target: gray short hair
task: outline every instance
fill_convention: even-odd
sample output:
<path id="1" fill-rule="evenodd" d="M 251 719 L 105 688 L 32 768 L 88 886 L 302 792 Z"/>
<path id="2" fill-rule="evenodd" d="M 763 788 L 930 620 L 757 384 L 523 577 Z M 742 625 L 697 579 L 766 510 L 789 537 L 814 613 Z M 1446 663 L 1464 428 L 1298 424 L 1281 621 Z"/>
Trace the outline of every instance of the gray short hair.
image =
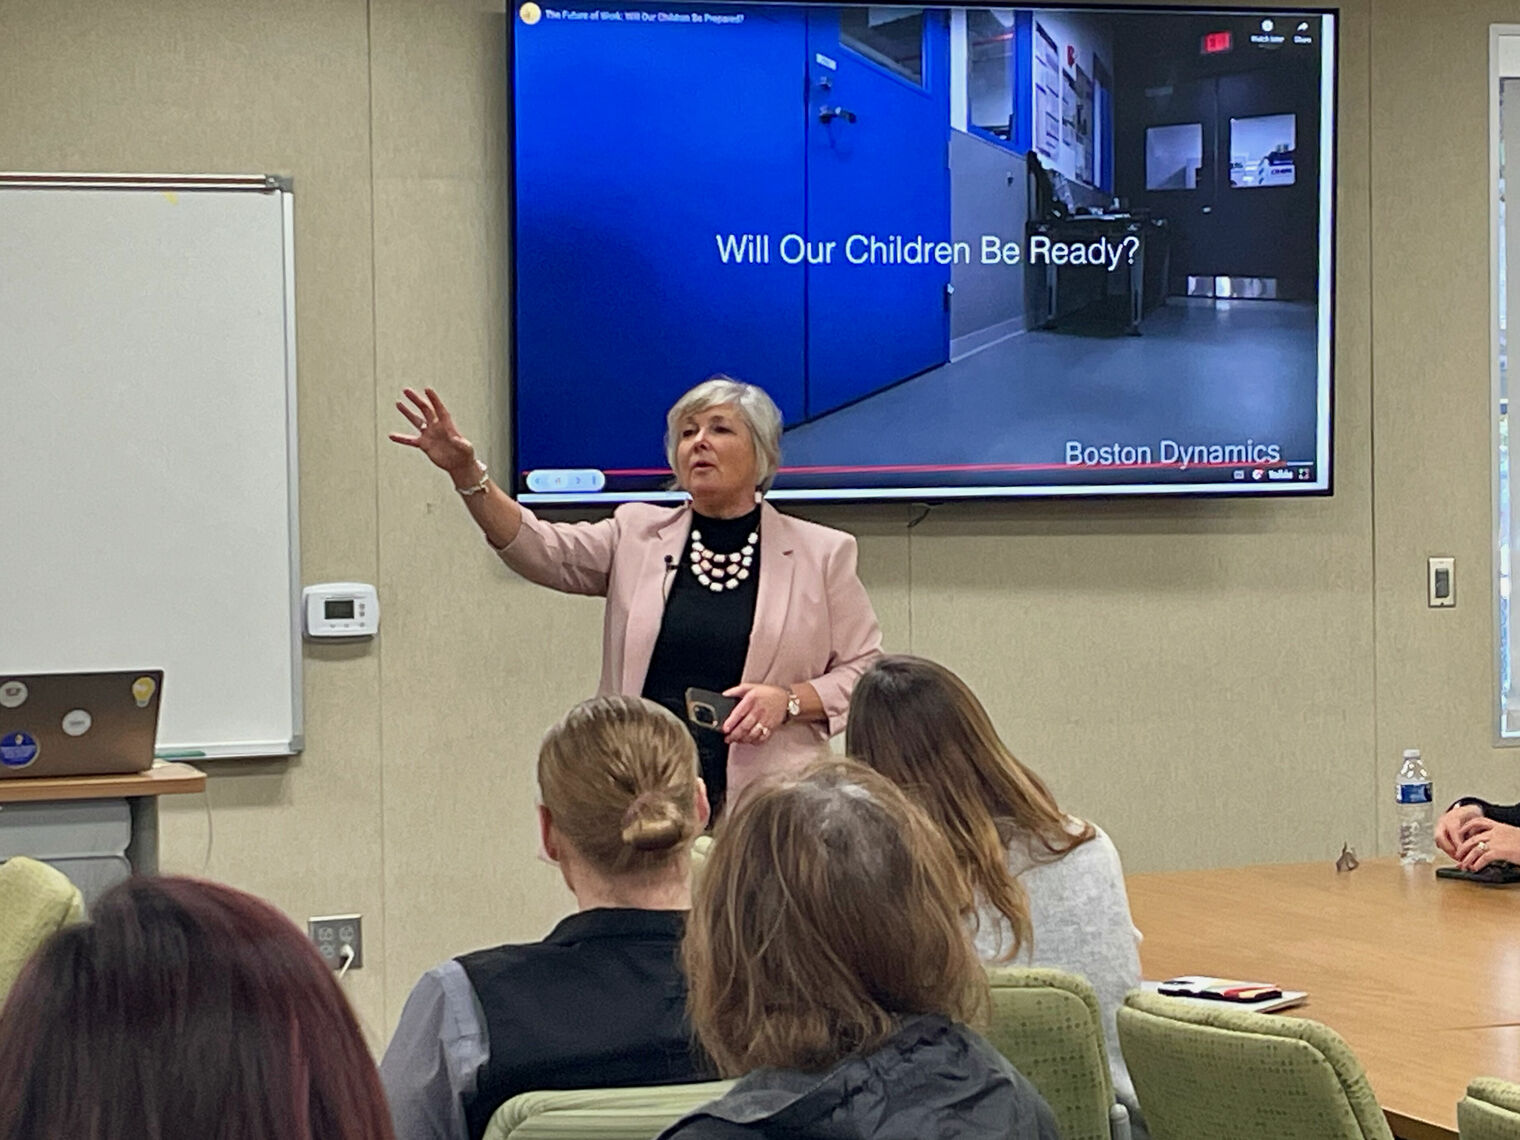
<path id="1" fill-rule="evenodd" d="M 674 472 L 681 420 L 718 405 L 734 405 L 748 428 L 754 445 L 758 489 L 763 492 L 769 489 L 775 478 L 780 462 L 780 438 L 783 428 L 780 410 L 770 396 L 760 387 L 739 381 L 724 374 L 716 374 L 691 389 L 678 399 L 667 414 L 665 448 L 667 460 Z"/>

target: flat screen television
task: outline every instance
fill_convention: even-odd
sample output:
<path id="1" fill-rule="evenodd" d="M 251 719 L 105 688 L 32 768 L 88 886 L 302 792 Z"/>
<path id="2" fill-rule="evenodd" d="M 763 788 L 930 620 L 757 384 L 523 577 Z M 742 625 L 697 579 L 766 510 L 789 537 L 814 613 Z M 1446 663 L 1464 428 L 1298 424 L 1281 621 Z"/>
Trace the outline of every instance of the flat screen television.
<path id="1" fill-rule="evenodd" d="M 858 500 L 1117 495 L 1329 493 L 1331 485 L 1333 179 L 1336 39 L 1333 14 L 1323 11 L 793 4 L 525 2 L 509 11 L 511 306 L 513 489 L 525 502 L 579 504 L 676 497 L 663 451 L 664 412 L 684 390 L 720 372 L 764 387 L 786 422 L 774 499 Z"/>

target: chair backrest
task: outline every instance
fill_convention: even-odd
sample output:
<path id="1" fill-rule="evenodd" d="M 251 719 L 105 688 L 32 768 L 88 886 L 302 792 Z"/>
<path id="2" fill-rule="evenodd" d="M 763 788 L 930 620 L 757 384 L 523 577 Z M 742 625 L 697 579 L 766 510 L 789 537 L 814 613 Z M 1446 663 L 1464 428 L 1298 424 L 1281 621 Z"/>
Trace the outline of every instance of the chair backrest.
<path id="1" fill-rule="evenodd" d="M 1520 1140 L 1520 1085 L 1490 1077 L 1479 1077 L 1470 1082 L 1466 1096 L 1457 1106 L 1458 1123 L 1461 1140 Z"/>
<path id="2" fill-rule="evenodd" d="M 687 1113 L 725 1094 L 734 1082 L 720 1081 L 672 1085 L 580 1090 L 539 1091 L 520 1094 L 505 1102 L 493 1115 L 485 1133 L 485 1140 L 650 1140 Z"/>
<path id="3" fill-rule="evenodd" d="M 711 834 L 702 834 L 693 841 L 690 854 L 693 877 L 695 878 L 704 868 L 712 847 L 713 841 Z"/>
<path id="4" fill-rule="evenodd" d="M 1056 1116 L 1063 1140 L 1109 1140 L 1115 1095 L 1105 1049 L 1100 1008 L 1093 986 L 1080 977 L 1051 968 L 988 967 L 993 1002 L 987 1039 L 1037 1088 Z"/>
<path id="5" fill-rule="evenodd" d="M 46 939 L 61 927 L 84 920 L 84 904 L 80 892 L 62 873 L 44 863 L 18 855 L 0 864 L 0 1004 L 5 999 L 27 961 Z"/>
<path id="6" fill-rule="evenodd" d="M 1202 1008 L 1143 991 L 1131 991 L 1118 1014 L 1118 1031 L 1124 1056 L 1153 1140 L 1215 1140 L 1223 1135 L 1243 1140 L 1392 1140 L 1392 1134 L 1359 1062 L 1343 1039 L 1320 1022 L 1221 1008 Z"/>

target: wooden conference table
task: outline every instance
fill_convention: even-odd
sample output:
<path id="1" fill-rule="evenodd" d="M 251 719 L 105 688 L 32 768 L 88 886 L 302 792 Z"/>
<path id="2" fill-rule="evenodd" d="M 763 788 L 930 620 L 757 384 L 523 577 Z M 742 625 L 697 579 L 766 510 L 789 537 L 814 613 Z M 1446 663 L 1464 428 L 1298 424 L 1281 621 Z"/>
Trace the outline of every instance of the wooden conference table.
<path id="1" fill-rule="evenodd" d="M 1406 1140 L 1456 1140 L 1456 1105 L 1472 1076 L 1487 1075 L 1520 1082 L 1520 887 L 1498 888 L 1435 879 L 1430 865 L 1403 868 L 1396 859 L 1377 859 L 1338 875 L 1331 862 L 1132 875 L 1126 879 L 1135 923 L 1145 936 L 1140 949 L 1145 978 L 1156 979 L 1195 973 L 1265 981 L 1309 992 L 1308 1004 L 1288 1013 L 1322 1021 L 1342 1035 L 1359 1057 L 1396 1136 Z"/>

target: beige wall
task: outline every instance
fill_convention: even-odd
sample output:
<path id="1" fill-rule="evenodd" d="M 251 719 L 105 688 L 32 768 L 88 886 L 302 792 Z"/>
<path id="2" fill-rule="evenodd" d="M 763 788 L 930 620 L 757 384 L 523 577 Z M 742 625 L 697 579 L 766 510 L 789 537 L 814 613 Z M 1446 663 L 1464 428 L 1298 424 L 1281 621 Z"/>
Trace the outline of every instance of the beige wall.
<path id="1" fill-rule="evenodd" d="M 485 552 L 442 476 L 383 440 L 401 384 L 438 385 L 490 455 L 502 455 L 503 390 L 504 15 L 477 0 L 124 0 L 116 5 L 0 0 L 0 164 L 9 169 L 281 172 L 296 179 L 304 578 L 377 580 L 386 606 L 384 633 L 373 647 L 307 650 L 307 752 L 290 763 L 216 765 L 209 790 L 214 838 L 199 802 L 165 805 L 164 864 L 204 872 L 268 896 L 294 916 L 358 909 L 366 916 L 367 964 L 346 983 L 376 1042 L 383 1040 L 416 974 L 438 958 L 479 943 L 537 937 L 567 906 L 553 872 L 533 860 L 530 761 L 541 729 L 594 684 L 600 611 L 594 602 L 550 595 L 509 578 Z M 854 530 L 890 648 L 935 655 L 971 679 L 1020 755 L 1051 778 L 1064 803 L 1107 827 L 1135 869 L 1331 857 L 1345 839 L 1364 851 L 1389 847 L 1388 793 L 1399 748 L 1424 746 L 1443 794 L 1469 787 L 1520 796 L 1507 751 L 1491 748 L 1487 310 L 1486 24 L 1520 17 L 1515 4 L 1358 0 L 1343 11 L 1341 81 L 1335 497 L 1287 503 L 1036 504 L 942 507 L 910 532 L 908 508 L 816 511 L 814 517 Z M 1457 555 L 1462 605 L 1440 613 L 1423 606 L 1423 557 Z"/>
<path id="2" fill-rule="evenodd" d="M 1378 775 L 1384 779 L 1399 750 L 1422 740 L 1437 766 L 1438 791 L 1469 789 L 1511 801 L 1520 797 L 1519 752 L 1494 747 L 1495 621 L 1486 580 L 1492 560 L 1490 402 L 1489 92 L 1487 59 L 1490 23 L 1520 23 L 1520 4 L 1475 0 L 1445 5 L 1379 1 L 1371 35 L 1373 234 L 1374 501 L 1376 630 Z M 1424 603 L 1426 557 L 1451 554 L 1465 570 L 1465 594 L 1455 610 L 1430 610 Z M 1391 800 L 1377 797 L 1384 835 L 1393 829 Z"/>

